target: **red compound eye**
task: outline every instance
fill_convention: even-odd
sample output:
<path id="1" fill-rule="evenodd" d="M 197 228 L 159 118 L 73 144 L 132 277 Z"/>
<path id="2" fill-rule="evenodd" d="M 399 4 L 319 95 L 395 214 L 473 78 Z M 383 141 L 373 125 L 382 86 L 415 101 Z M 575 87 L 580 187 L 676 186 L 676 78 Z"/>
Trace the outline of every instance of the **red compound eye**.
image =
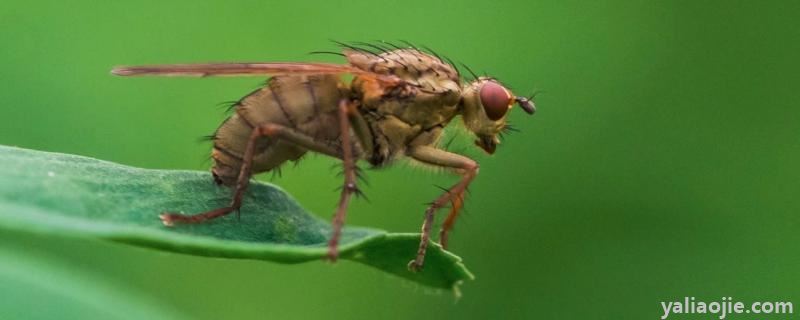
<path id="1" fill-rule="evenodd" d="M 481 87 L 479 92 L 481 103 L 488 118 L 495 121 L 500 119 L 508 112 L 511 99 L 508 92 L 504 87 L 493 81 L 488 81 Z"/>

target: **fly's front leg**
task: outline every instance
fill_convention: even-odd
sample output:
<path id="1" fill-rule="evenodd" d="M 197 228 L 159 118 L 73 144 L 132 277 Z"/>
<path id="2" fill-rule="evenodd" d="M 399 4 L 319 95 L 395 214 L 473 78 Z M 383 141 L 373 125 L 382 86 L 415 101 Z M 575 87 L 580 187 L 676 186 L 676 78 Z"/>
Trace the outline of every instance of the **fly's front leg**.
<path id="1" fill-rule="evenodd" d="M 248 186 L 251 175 L 251 171 L 252 163 L 255 151 L 255 145 L 259 138 L 264 137 L 269 137 L 275 139 L 281 139 L 295 144 L 306 149 L 336 157 L 340 156 L 338 150 L 323 143 L 316 141 L 311 137 L 292 129 L 280 125 L 272 124 L 266 124 L 253 129 L 248 141 L 245 151 L 241 168 L 238 177 L 233 197 L 230 204 L 225 207 L 219 208 L 203 213 L 192 215 L 184 215 L 173 213 L 163 213 L 160 217 L 163 223 L 168 226 L 172 226 L 176 223 L 199 223 L 226 215 L 237 210 L 241 207 L 242 200 L 244 193 Z"/>
<path id="2" fill-rule="evenodd" d="M 359 117 L 354 105 L 350 103 L 346 100 L 342 99 L 339 104 L 338 114 L 342 147 L 342 152 L 341 157 L 343 161 L 344 177 L 345 180 L 342 189 L 339 203 L 332 222 L 333 232 L 330 240 L 328 244 L 328 251 L 327 256 L 330 261 L 336 261 L 338 257 L 338 245 L 345 220 L 347 208 L 352 195 L 360 192 L 356 183 L 356 175 L 355 160 L 350 139 L 351 127 L 350 119 L 354 117 Z M 365 133 L 355 130 L 359 140 L 365 140 L 362 135 Z"/>
<path id="3" fill-rule="evenodd" d="M 433 224 L 435 212 L 449 202 L 453 203 L 452 211 L 446 220 L 441 232 L 443 244 L 446 244 L 447 232 L 452 226 L 457 216 L 463 200 L 463 196 L 468 186 L 478 173 L 479 166 L 475 161 L 464 156 L 427 146 L 411 147 L 407 152 L 407 155 L 421 162 L 442 167 L 455 169 L 462 177 L 460 181 L 432 202 L 425 212 L 424 221 L 422 227 L 421 239 L 416 258 L 410 262 L 408 266 L 409 270 L 416 272 L 423 267 L 425 255 L 430 237 L 430 232 Z"/>

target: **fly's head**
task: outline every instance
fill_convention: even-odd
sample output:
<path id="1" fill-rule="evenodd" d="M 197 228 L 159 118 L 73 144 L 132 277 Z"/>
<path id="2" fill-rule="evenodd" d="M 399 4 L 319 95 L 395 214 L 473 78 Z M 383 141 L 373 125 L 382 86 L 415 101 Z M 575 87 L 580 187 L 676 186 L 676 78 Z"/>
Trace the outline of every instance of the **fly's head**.
<path id="1" fill-rule="evenodd" d="M 462 93 L 462 99 L 461 103 L 462 117 L 466 128 L 475 134 L 477 138 L 475 144 L 489 154 L 493 154 L 500 141 L 497 136 L 509 128 L 506 120 L 509 110 L 516 104 L 528 114 L 532 114 L 536 111 L 533 101 L 529 98 L 516 96 L 501 84 L 492 78 L 481 77 L 466 85 Z"/>

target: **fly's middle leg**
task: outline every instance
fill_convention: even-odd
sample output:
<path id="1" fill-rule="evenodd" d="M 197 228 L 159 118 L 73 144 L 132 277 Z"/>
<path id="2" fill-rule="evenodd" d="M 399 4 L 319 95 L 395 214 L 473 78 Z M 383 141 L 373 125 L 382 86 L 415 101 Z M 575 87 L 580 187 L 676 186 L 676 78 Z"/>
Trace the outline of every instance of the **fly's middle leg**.
<path id="1" fill-rule="evenodd" d="M 427 248 L 429 242 L 431 229 L 434 221 L 434 215 L 436 211 L 444 206 L 449 202 L 454 203 L 450 214 L 443 225 L 440 240 L 443 246 L 447 244 L 447 233 L 454 223 L 463 202 L 463 196 L 468 186 L 478 173 L 479 166 L 475 161 L 466 157 L 429 146 L 420 146 L 412 148 L 407 151 L 407 155 L 417 160 L 429 164 L 449 168 L 456 169 L 462 176 L 461 180 L 432 202 L 425 212 L 420 242 L 416 257 L 408 265 L 409 270 L 415 272 L 422 269 Z"/>
<path id="2" fill-rule="evenodd" d="M 334 261 L 338 258 L 338 245 L 340 238 L 346 215 L 347 208 L 352 195 L 360 193 L 356 183 L 357 180 L 356 175 L 355 159 L 350 139 L 351 125 L 350 119 L 357 116 L 357 112 L 352 104 L 343 98 L 339 103 L 338 110 L 338 114 L 342 145 L 342 152 L 341 157 L 343 161 L 344 173 L 344 184 L 342 189 L 339 203 L 332 222 L 333 228 L 333 232 L 330 240 L 328 244 L 328 251 L 327 256 L 329 260 Z M 358 130 L 355 131 L 359 138 L 363 140 L 359 134 Z"/>
<path id="3" fill-rule="evenodd" d="M 288 141 L 306 149 L 336 157 L 340 156 L 338 150 L 335 148 L 315 140 L 309 136 L 290 128 L 275 124 L 266 124 L 257 127 L 253 130 L 249 138 L 244 154 L 243 161 L 237 180 L 232 200 L 228 206 L 216 209 L 203 213 L 191 215 L 185 215 L 173 213 L 163 213 L 160 217 L 163 223 L 169 227 L 177 223 L 199 223 L 226 215 L 237 210 L 241 207 L 243 195 L 248 186 L 251 175 L 251 170 L 253 159 L 255 152 L 255 145 L 259 138 L 266 137 Z"/>

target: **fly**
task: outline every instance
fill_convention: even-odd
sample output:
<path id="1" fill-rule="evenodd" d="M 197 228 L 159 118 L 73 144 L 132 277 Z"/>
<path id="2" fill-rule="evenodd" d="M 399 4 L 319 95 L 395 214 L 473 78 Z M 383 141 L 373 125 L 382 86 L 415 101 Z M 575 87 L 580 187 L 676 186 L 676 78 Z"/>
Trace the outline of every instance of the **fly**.
<path id="1" fill-rule="evenodd" d="M 466 189 L 478 173 L 479 164 L 470 158 L 438 148 L 437 144 L 447 124 L 460 114 L 466 128 L 476 136 L 475 144 L 489 154 L 495 153 L 501 132 L 511 129 L 506 122 L 508 111 L 516 104 L 528 114 L 536 112 L 531 98 L 517 96 L 495 79 L 488 77 L 475 77 L 470 82 L 463 81 L 456 67 L 449 61 L 414 47 L 400 47 L 383 42 L 378 44 L 342 45 L 346 64 L 287 62 L 184 64 L 118 67 L 111 73 L 121 76 L 271 76 L 266 85 L 239 100 L 234 106 L 235 113 L 224 121 L 212 137 L 213 178 L 216 183 L 233 188 L 232 200 L 228 206 L 197 214 L 187 215 L 166 212 L 159 217 L 167 227 L 182 223 L 199 223 L 229 214 L 241 207 L 243 195 L 252 175 L 275 169 L 287 161 L 298 160 L 308 152 L 320 153 L 342 160 L 344 169 L 344 181 L 339 202 L 332 223 L 332 234 L 328 243 L 327 257 L 334 262 L 338 256 L 338 246 L 351 196 L 359 193 L 356 162 L 364 161 L 375 167 L 384 167 L 401 158 L 409 158 L 427 165 L 448 169 L 461 177 L 459 181 L 429 204 L 425 211 L 419 247 L 414 258 L 408 265 L 409 270 L 418 271 L 422 269 L 436 211 L 451 202 L 451 208 L 439 233 L 439 243 L 446 249 L 448 237 L 463 204 Z M 341 79 L 344 74 L 352 75 L 351 81 Z"/>

